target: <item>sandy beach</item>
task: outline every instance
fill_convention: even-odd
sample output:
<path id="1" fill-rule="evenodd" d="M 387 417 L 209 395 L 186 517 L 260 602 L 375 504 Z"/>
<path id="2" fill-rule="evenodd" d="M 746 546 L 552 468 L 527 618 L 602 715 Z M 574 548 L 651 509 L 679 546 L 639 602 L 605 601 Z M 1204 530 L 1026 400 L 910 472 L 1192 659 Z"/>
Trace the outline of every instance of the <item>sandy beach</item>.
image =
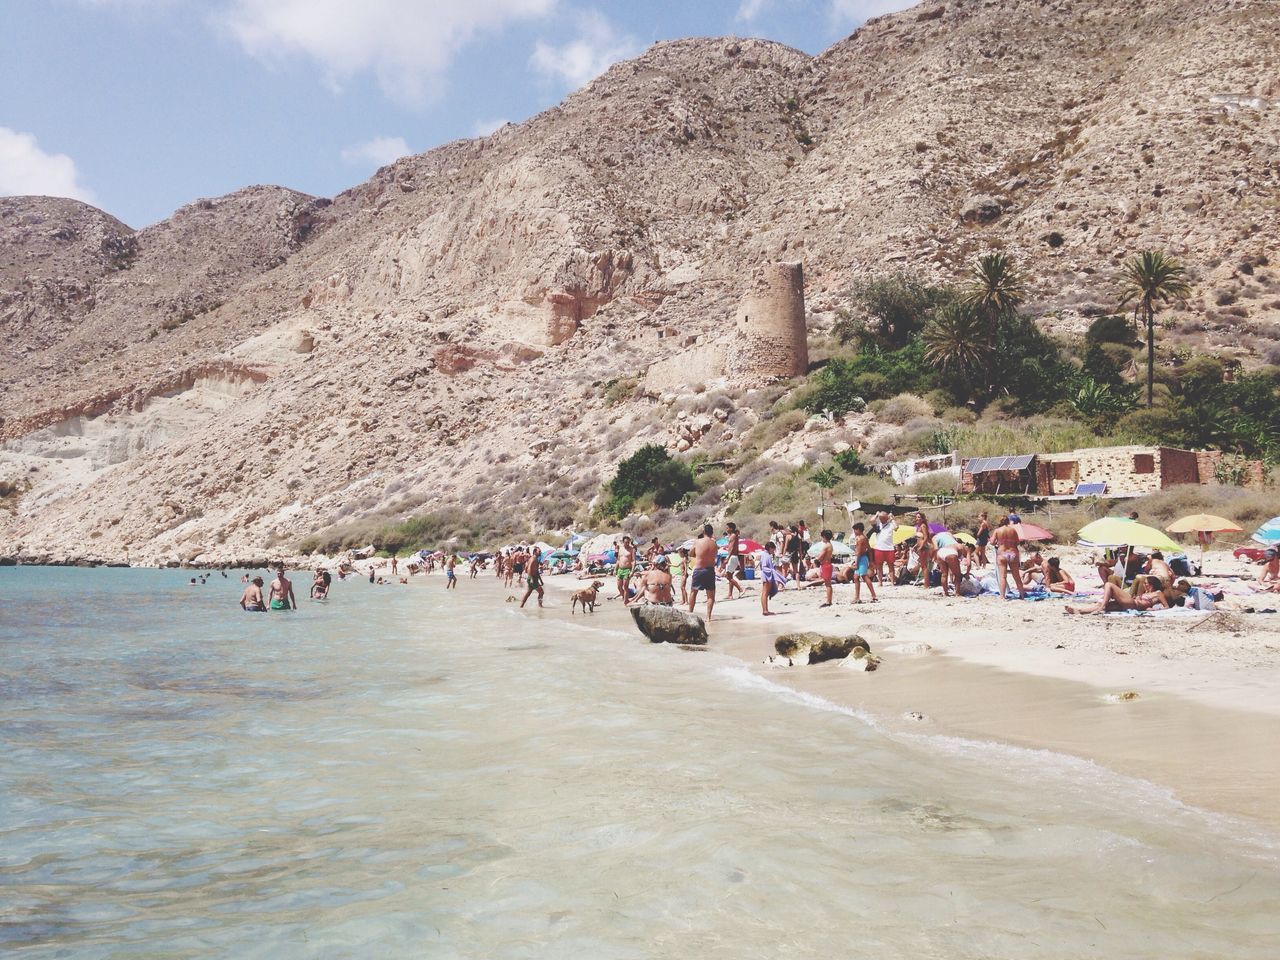
<path id="1" fill-rule="evenodd" d="M 779 616 L 763 619 L 753 585 L 744 599 L 717 602 L 708 648 L 739 659 L 762 678 L 871 715 L 884 728 L 901 734 L 920 730 L 1072 755 L 1166 788 L 1186 804 L 1280 827 L 1280 811 L 1274 803 L 1280 776 L 1280 617 L 1262 614 L 1224 616 L 1180 611 L 1142 616 L 1066 616 L 1061 601 L 1001 601 L 995 598 L 944 599 L 937 588 L 889 587 L 876 604 L 852 605 L 852 586 L 837 586 L 833 608 L 823 609 L 820 588 L 787 589 L 770 603 Z M 882 664 L 872 673 L 850 670 L 839 661 L 802 666 L 771 658 L 777 635 L 802 629 L 841 635 L 866 631 Z M 545 616 L 568 616 L 568 592 L 582 585 L 575 577 L 550 577 Z M 603 593 L 594 621 L 602 626 L 635 629 L 619 601 Z M 1249 576 L 1252 569 L 1228 557 L 1213 557 L 1207 567 L 1212 574 Z M 1080 557 L 1069 566 L 1082 584 L 1093 583 Z M 496 590 L 490 578 L 462 584 Z"/>

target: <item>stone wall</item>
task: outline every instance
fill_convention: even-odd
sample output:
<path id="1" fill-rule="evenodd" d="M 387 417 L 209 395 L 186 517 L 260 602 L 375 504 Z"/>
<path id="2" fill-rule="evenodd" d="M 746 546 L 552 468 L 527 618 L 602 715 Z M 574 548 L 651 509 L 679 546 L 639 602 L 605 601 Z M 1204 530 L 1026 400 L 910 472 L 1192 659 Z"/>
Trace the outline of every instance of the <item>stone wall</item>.
<path id="1" fill-rule="evenodd" d="M 1195 451 L 1199 481 L 1202 485 L 1212 483 L 1216 480 L 1217 466 L 1227 459 L 1234 465 L 1243 465 L 1245 473 L 1242 485 L 1247 488 L 1261 489 L 1266 486 L 1265 464 L 1260 460 L 1240 460 L 1234 457 L 1228 457 L 1222 451 L 1212 450 Z"/>
<path id="2" fill-rule="evenodd" d="M 646 392 L 655 393 L 674 391 L 688 391 L 694 385 L 725 376 L 725 357 L 726 345 L 722 340 L 703 344 L 696 344 L 684 348 L 676 355 L 652 364 L 647 368 L 644 385 Z"/>

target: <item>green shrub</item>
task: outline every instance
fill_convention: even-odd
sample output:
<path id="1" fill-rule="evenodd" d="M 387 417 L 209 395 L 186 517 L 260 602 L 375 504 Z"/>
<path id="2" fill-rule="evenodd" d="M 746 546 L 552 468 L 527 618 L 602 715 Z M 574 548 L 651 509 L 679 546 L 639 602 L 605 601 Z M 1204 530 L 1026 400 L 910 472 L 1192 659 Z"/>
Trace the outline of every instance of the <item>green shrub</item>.
<path id="1" fill-rule="evenodd" d="M 843 470 L 850 475 L 859 475 L 865 473 L 865 468 L 862 462 L 861 457 L 857 449 L 851 447 L 833 455 L 834 462 Z"/>
<path id="2" fill-rule="evenodd" d="M 912 273 L 899 272 L 862 281 L 854 286 L 852 293 L 855 309 L 854 313 L 836 322 L 835 333 L 844 342 L 872 340 L 885 348 L 894 349 L 907 345 L 919 333 L 932 311 L 954 297 L 949 290 L 927 284 Z"/>
<path id="3" fill-rule="evenodd" d="M 605 514 L 611 518 L 621 518 L 631 512 L 641 498 L 649 496 L 658 507 L 671 507 L 686 494 L 697 488 L 690 463 L 673 459 L 661 445 L 649 444 L 619 463 L 616 473 L 606 486 L 607 500 L 604 507 Z"/>
<path id="4" fill-rule="evenodd" d="M 1101 316 L 1092 322 L 1086 333 L 1086 339 L 1089 344 L 1113 343 L 1118 344 L 1131 343 L 1134 339 L 1133 325 L 1127 317 L 1119 315 Z"/>

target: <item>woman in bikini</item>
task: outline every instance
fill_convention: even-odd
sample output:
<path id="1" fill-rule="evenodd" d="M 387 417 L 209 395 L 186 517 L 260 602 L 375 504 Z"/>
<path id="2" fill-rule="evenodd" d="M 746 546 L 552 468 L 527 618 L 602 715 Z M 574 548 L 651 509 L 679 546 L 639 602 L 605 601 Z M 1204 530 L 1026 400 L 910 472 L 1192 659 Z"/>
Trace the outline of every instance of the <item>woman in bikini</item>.
<path id="1" fill-rule="evenodd" d="M 1104 587 L 1101 601 L 1088 607 L 1074 607 L 1069 605 L 1064 608 L 1066 614 L 1089 614 L 1135 610 L 1142 611 L 1169 607 L 1164 591 L 1154 590 L 1132 594 L 1113 582 L 1108 582 Z"/>

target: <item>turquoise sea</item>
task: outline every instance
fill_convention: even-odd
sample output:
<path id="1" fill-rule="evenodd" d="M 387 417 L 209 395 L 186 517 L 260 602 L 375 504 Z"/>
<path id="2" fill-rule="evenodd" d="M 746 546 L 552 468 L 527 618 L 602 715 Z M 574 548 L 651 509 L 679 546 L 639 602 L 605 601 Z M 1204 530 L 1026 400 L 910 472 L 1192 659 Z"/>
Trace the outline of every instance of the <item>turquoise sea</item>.
<path id="1" fill-rule="evenodd" d="M 16 958 L 885 958 L 1280 958 L 1280 842 L 1260 828 L 1184 807 L 1156 787 L 1057 755 L 943 737 L 889 734 L 868 717 L 781 688 L 722 655 L 649 647 L 633 632 L 604 629 L 560 608 L 519 613 L 487 579 L 445 594 L 441 576 L 407 587 L 335 582 L 332 601 L 289 614 L 243 615 L 238 575 L 192 587 L 189 572 L 0 567 L 0 954 Z"/>

